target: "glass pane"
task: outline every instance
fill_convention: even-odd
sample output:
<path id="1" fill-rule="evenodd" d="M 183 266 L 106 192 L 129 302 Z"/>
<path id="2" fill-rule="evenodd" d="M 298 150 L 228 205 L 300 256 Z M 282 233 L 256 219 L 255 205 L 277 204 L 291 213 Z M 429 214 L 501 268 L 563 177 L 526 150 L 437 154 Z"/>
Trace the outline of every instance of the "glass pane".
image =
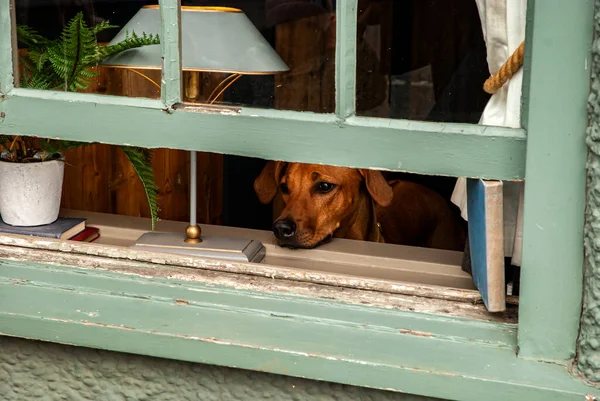
<path id="1" fill-rule="evenodd" d="M 182 20 L 184 102 L 235 105 L 246 105 L 254 107 L 325 113 L 332 113 L 335 109 L 335 9 L 333 0 L 312 1 L 266 0 L 229 0 L 208 2 L 197 0 L 183 1 Z M 199 8 L 206 5 L 214 6 L 210 10 Z"/>
<path id="2" fill-rule="evenodd" d="M 363 116 L 445 122 L 477 123 L 490 96 L 482 90 L 484 81 L 489 77 L 486 55 L 486 49 L 476 3 L 474 1 L 420 0 L 394 1 L 390 0 L 359 0 L 357 44 L 357 114 Z"/>
<path id="3" fill-rule="evenodd" d="M 144 70 L 137 68 L 123 68 L 113 63 L 110 67 L 105 64 L 112 57 L 132 52 L 128 50 L 142 45 L 160 49 L 158 37 L 142 38 L 143 31 L 128 32 L 130 36 L 115 48 L 111 42 L 124 26 L 136 13 L 142 5 L 155 3 L 151 1 L 72 0 L 40 1 L 30 1 L 16 0 L 16 16 L 19 59 L 19 77 L 17 85 L 26 88 L 68 91 L 136 97 L 160 98 L 160 58 L 154 66 L 142 66 Z M 134 32 L 140 38 L 137 42 L 133 36 Z"/>

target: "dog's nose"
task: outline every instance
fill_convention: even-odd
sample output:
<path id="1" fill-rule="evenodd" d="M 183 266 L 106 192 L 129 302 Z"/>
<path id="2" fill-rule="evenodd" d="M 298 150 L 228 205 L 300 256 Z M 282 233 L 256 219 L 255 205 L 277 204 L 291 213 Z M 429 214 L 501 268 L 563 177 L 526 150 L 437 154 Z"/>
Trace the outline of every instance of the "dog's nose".
<path id="1" fill-rule="evenodd" d="M 294 221 L 287 219 L 282 220 L 278 220 L 274 223 L 272 228 L 274 233 L 275 237 L 280 240 L 288 239 L 294 236 L 296 229 L 296 225 Z"/>

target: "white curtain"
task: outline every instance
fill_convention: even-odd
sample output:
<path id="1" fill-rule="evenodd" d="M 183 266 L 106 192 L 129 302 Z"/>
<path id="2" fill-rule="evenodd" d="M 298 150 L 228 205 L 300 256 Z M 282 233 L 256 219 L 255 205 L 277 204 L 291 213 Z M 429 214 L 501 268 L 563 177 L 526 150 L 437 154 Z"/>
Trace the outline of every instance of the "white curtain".
<path id="1" fill-rule="evenodd" d="M 476 0 L 487 49 L 487 58 L 490 74 L 495 74 L 525 39 L 526 7 L 527 0 Z M 479 123 L 483 125 L 521 128 L 520 118 L 522 75 L 522 68 L 499 91 L 492 96 L 486 106 Z M 512 265 L 521 266 L 522 232 L 523 182 L 508 182 L 504 181 L 504 228 L 505 256 L 512 257 Z M 452 202 L 460 208 L 464 219 L 467 220 L 466 179 L 461 177 L 457 182 L 452 197 Z"/>

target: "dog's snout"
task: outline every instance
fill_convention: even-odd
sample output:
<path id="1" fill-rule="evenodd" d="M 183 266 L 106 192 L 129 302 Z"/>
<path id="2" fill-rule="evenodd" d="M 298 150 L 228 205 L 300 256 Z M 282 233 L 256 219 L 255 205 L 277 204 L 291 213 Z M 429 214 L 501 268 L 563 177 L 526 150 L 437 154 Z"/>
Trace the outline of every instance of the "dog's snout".
<path id="1" fill-rule="evenodd" d="M 288 239 L 294 236 L 296 231 L 296 226 L 295 222 L 289 219 L 285 219 L 281 220 L 277 220 L 273 225 L 273 232 L 277 239 L 282 240 Z"/>

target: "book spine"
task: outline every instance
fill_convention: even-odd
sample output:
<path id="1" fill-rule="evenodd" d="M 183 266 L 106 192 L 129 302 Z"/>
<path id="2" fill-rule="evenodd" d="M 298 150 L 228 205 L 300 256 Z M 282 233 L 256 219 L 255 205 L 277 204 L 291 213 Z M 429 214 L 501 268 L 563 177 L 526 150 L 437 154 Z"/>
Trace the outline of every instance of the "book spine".
<path id="1" fill-rule="evenodd" d="M 505 310 L 505 270 L 504 247 L 504 229 L 503 206 L 503 186 L 501 181 L 497 181 L 487 187 L 485 202 L 486 228 L 486 245 L 487 250 L 486 255 L 487 262 L 488 308 L 489 312 L 499 312 Z"/>
<path id="2" fill-rule="evenodd" d="M 505 311 L 504 247 L 503 194 L 503 188 L 502 181 L 488 181 L 477 179 L 467 179 L 467 204 L 469 241 L 472 273 L 474 282 L 481 294 L 486 308 L 491 312 Z"/>
<path id="3" fill-rule="evenodd" d="M 69 240 L 74 241 L 86 241 L 86 239 L 93 236 L 99 232 L 99 229 L 94 227 L 88 227 L 79 233 L 70 238 L 69 239 Z"/>
<path id="4" fill-rule="evenodd" d="M 90 237 L 85 239 L 84 241 L 87 242 L 93 242 L 97 240 L 100 236 L 101 235 L 97 232 Z"/>

